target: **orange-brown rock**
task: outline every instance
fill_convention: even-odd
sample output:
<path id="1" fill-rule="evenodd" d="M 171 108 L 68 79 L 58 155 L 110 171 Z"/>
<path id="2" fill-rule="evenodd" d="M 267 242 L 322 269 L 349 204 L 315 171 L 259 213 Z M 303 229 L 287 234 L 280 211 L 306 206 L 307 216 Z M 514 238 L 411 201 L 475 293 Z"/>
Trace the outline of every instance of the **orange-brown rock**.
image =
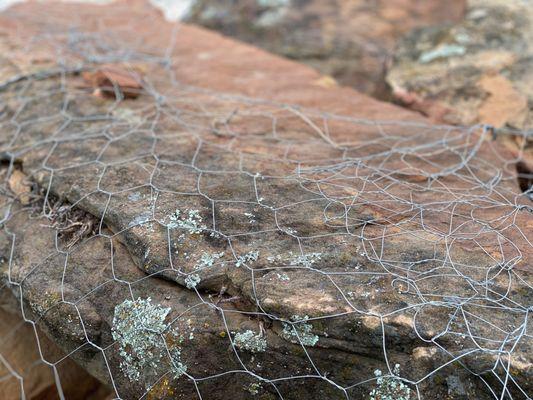
<path id="1" fill-rule="evenodd" d="M 381 0 L 377 1 L 355 0 L 323 0 L 301 1 L 277 0 L 196 0 L 186 16 L 187 20 L 221 32 L 228 35 L 314 67 L 323 74 L 332 76 L 342 84 L 352 86 L 361 92 L 380 98 L 388 97 L 388 90 L 384 81 L 386 63 L 400 38 L 412 29 L 444 22 L 457 22 L 462 18 L 466 2 L 462 0 L 451 1 L 433 0 L 424 1 L 402 0 Z"/>
<path id="2" fill-rule="evenodd" d="M 531 83 L 533 48 L 533 6 L 519 0 L 492 0 L 488 1 L 470 0 L 464 20 L 455 24 L 442 24 L 415 30 L 401 41 L 387 75 L 387 79 L 397 99 L 403 103 L 420 111 L 438 121 L 461 124 L 488 123 L 498 128 L 508 126 L 523 130 L 531 129 L 533 125 L 531 106 L 533 102 L 533 89 Z"/>
<path id="3" fill-rule="evenodd" d="M 16 164 L 32 182 L 31 204 L 24 206 L 6 184 L 1 190 L 0 270 L 4 287 L 30 319 L 67 354 L 124 399 L 248 399 L 253 395 L 267 399 L 361 399 L 374 390 L 394 390 L 379 384 L 374 370 L 382 370 L 398 395 L 456 399 L 527 398 L 532 389 L 530 313 L 531 303 L 531 200 L 521 191 L 517 167 L 521 160 L 480 127 L 435 126 L 416 113 L 369 98 L 351 89 L 337 86 L 312 69 L 194 26 L 168 24 L 150 6 L 139 2 L 118 2 L 105 6 L 33 3 L 18 5 L 0 16 L 0 44 L 10 50 L 3 60 L 10 72 L 0 76 L 0 152 L 5 179 Z M 96 97 L 83 84 L 82 72 L 94 73 L 112 62 L 143 72 L 142 89 L 137 98 Z M 46 63 L 34 63 L 33 48 L 38 49 Z M 79 225 L 75 242 L 70 238 Z"/>

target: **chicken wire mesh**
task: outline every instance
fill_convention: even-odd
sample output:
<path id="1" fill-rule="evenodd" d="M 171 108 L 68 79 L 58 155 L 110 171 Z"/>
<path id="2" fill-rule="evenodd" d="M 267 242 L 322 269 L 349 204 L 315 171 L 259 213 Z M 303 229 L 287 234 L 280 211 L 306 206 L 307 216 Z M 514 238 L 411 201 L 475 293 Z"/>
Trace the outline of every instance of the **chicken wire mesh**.
<path id="1" fill-rule="evenodd" d="M 177 23 L 167 30 L 168 37 L 155 37 L 118 15 L 111 25 L 109 17 L 97 9 L 82 17 L 59 12 L 43 15 L 17 8 L 6 13 L 18 33 L 9 49 L 15 63 L 3 63 L 9 74 L 0 85 L 0 146 L 2 158 L 2 289 L 13 300 L 24 324 L 10 327 L 2 342 L 16 341 L 22 325 L 30 327 L 39 360 L 25 369 L 10 360 L 9 348 L 2 345 L 0 385 L 14 385 L 24 399 L 37 364 L 51 371 L 58 398 L 68 398 L 62 366 L 70 357 L 111 388 L 111 398 L 265 398 L 425 399 L 441 393 L 450 397 L 530 399 L 531 347 L 531 201 L 517 184 L 516 167 L 524 148 L 513 155 L 493 139 L 494 131 L 485 126 L 453 127 L 416 122 L 351 117 L 264 99 L 209 90 L 180 81 L 177 65 L 185 68 L 176 44 L 188 40 L 188 29 Z M 17 69 L 17 59 L 38 58 L 38 68 Z M 61 348 L 61 356 L 49 351 L 48 339 Z M 159 24 L 159 20 L 144 16 L 144 24 Z"/>

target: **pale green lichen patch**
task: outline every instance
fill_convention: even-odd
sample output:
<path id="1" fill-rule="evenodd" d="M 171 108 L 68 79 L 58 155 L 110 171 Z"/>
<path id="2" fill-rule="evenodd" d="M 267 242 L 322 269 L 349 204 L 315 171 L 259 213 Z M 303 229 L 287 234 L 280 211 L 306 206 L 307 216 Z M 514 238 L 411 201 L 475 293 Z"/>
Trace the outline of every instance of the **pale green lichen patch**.
<path id="1" fill-rule="evenodd" d="M 181 361 L 181 350 L 179 346 L 181 339 L 175 331 L 171 330 L 169 324 L 165 320 L 171 309 L 152 304 L 150 298 L 144 299 L 139 298 L 135 300 L 126 300 L 115 307 L 112 330 L 113 339 L 117 341 L 121 358 L 120 368 L 128 379 L 132 381 L 139 381 L 142 376 L 150 376 L 156 374 L 164 359 L 168 359 L 169 354 L 173 372 L 175 377 L 179 377 L 186 371 L 186 367 Z M 170 344 L 166 345 L 168 340 Z"/>
<path id="2" fill-rule="evenodd" d="M 290 277 L 285 273 L 281 272 L 283 273 L 276 273 L 277 278 L 282 281 L 286 281 L 284 282 L 290 281 Z"/>
<path id="3" fill-rule="evenodd" d="M 201 281 L 201 279 L 199 275 L 195 274 L 191 274 L 186 277 L 185 280 L 186 287 L 189 289 L 194 289 Z"/>
<path id="4" fill-rule="evenodd" d="M 319 260 L 321 259 L 322 254 L 320 253 L 308 253 L 310 254 L 299 255 L 291 259 L 291 264 L 294 265 L 299 266 L 310 267 Z"/>
<path id="5" fill-rule="evenodd" d="M 195 264 L 195 269 L 199 270 L 211 267 L 220 259 L 224 256 L 224 252 L 212 253 L 204 252 L 201 256 L 199 261 Z M 222 262 L 222 266 L 224 265 Z"/>
<path id="6" fill-rule="evenodd" d="M 177 229 L 177 228 L 186 230 L 189 234 L 199 234 L 207 230 L 207 227 L 203 224 L 203 220 L 198 210 L 189 210 L 183 214 L 179 209 L 176 209 L 174 213 L 173 213 L 168 217 L 169 221 L 166 226 L 170 229 Z"/>
<path id="7" fill-rule="evenodd" d="M 262 384 L 259 382 L 254 382 L 256 383 L 251 383 L 251 384 L 245 387 L 245 388 L 250 394 L 254 396 L 258 394 L 262 388 Z"/>
<path id="8" fill-rule="evenodd" d="M 248 331 L 236 333 L 233 341 L 236 348 L 253 353 L 263 352 L 266 351 L 267 345 L 266 339 L 262 333 L 256 333 L 251 330 L 246 330 Z"/>
<path id="9" fill-rule="evenodd" d="M 319 338 L 318 336 L 312 333 L 313 327 L 310 323 L 307 323 L 309 316 L 302 316 L 294 315 L 290 318 L 293 323 L 283 323 L 283 330 L 281 333 L 281 337 L 293 343 L 300 343 L 305 346 L 314 346 L 318 342 Z"/>
<path id="10" fill-rule="evenodd" d="M 287 253 L 289 254 L 284 255 L 268 256 L 267 259 L 268 263 L 275 265 L 287 264 L 292 267 L 304 267 L 309 268 L 322 259 L 323 254 L 315 252 L 315 253 L 302 254 L 296 255 L 292 252 Z"/>
<path id="11" fill-rule="evenodd" d="M 235 265 L 236 267 L 247 266 L 257 261 L 259 256 L 259 251 L 251 251 L 243 255 L 238 257 L 236 262 Z"/>
<path id="12" fill-rule="evenodd" d="M 396 364 L 394 368 L 392 376 L 383 376 L 381 370 L 377 370 L 373 373 L 377 378 L 377 387 L 370 392 L 369 396 L 370 396 L 369 400 L 412 400 L 412 390 L 398 378 L 400 371 L 400 365 Z"/>
<path id="13" fill-rule="evenodd" d="M 216 265 L 224 267 L 225 263 L 218 260 L 224 257 L 224 252 L 218 252 L 214 253 L 208 252 L 203 252 L 199 259 L 195 264 L 192 271 L 185 277 L 184 282 L 188 289 L 195 289 L 202 279 L 199 273 L 204 270 L 212 268 Z M 187 252 L 183 253 L 185 260 L 191 259 Z M 179 284 L 180 282 L 179 276 L 175 279 Z"/>

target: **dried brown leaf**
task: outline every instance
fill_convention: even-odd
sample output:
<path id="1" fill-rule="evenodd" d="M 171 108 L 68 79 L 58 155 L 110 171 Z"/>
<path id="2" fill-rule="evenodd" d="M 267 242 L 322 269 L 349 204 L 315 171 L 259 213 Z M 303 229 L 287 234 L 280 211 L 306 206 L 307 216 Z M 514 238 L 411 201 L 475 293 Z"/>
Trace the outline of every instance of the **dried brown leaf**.
<path id="1" fill-rule="evenodd" d="M 24 205 L 29 205 L 31 198 L 31 185 L 28 181 L 26 175 L 22 171 L 15 169 L 11 174 L 8 182 L 10 190 L 14 193 L 20 202 Z"/>
<path id="2" fill-rule="evenodd" d="M 124 98 L 135 98 L 139 96 L 142 88 L 142 80 L 141 76 L 137 71 L 118 66 L 109 65 L 111 66 L 104 66 L 93 72 L 85 72 L 83 75 L 84 80 L 92 87 L 95 89 L 95 95 L 109 97 L 116 97 L 115 91 L 119 90 Z"/>

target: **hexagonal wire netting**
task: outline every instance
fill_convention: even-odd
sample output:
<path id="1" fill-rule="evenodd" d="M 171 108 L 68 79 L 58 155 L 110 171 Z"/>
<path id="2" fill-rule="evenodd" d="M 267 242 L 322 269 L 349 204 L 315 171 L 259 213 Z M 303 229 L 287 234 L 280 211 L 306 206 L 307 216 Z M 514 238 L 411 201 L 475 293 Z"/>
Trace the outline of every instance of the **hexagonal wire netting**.
<path id="1" fill-rule="evenodd" d="M 188 33 L 177 24 L 165 31 L 171 35 L 154 38 L 152 29 L 138 29 L 128 20 L 109 22 L 105 13 L 66 17 L 65 12 L 43 16 L 14 10 L 7 14 L 21 32 L 11 48 L 15 66 L 0 86 L 0 146 L 2 157 L 2 288 L 25 323 L 9 327 L 0 347 L 1 384 L 20 387 L 21 397 L 29 396 L 33 377 L 43 368 L 52 374 L 59 398 L 69 398 L 64 364 L 70 357 L 111 388 L 111 397 L 130 398 L 279 398 L 340 398 L 405 399 L 439 395 L 457 398 L 474 394 L 480 398 L 529 398 L 531 282 L 531 199 L 518 188 L 515 166 L 520 159 L 504 149 L 487 126 L 449 127 L 417 122 L 377 120 L 340 115 L 283 103 L 202 89 L 180 81 L 179 68 L 184 68 L 178 45 Z M 16 343 L 22 326 L 29 326 L 38 357 L 31 367 L 12 362 L 7 343 Z M 15 67 L 24 57 L 42 58 L 25 69 Z M 51 353 L 50 340 L 62 350 Z M 147 26 L 161 23 L 145 18 Z"/>

